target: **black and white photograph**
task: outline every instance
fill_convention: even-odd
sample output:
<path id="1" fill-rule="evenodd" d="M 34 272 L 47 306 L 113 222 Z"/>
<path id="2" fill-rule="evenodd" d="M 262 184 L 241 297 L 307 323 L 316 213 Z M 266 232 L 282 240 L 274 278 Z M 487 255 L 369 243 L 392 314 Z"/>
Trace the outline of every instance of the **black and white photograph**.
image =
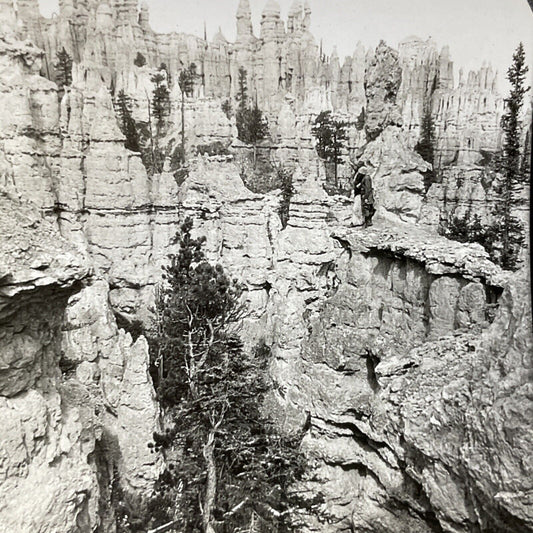
<path id="1" fill-rule="evenodd" d="M 0 533 L 533 533 L 533 338 L 530 256 L 530 191 L 533 91 L 533 0 L 0 0 Z"/>

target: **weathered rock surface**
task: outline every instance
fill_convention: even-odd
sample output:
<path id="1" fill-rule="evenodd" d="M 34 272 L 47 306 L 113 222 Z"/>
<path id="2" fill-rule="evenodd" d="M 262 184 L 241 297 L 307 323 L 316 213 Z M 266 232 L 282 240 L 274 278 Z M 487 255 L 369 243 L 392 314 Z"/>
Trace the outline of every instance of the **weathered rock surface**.
<path id="1" fill-rule="evenodd" d="M 118 330 L 107 300 L 108 288 L 104 282 L 86 286 L 91 269 L 87 254 L 61 238 L 55 225 L 41 217 L 34 205 L 21 203 L 0 194 L 0 414 L 5 424 L 0 436 L 0 530 L 22 532 L 93 531 L 109 512 L 109 481 L 117 482 L 130 495 L 148 494 L 158 471 L 157 460 L 146 451 L 157 425 L 158 409 L 148 371 L 148 348 L 143 338 L 133 343 L 130 336 Z"/>
<path id="2" fill-rule="evenodd" d="M 369 140 L 374 140 L 388 125 L 401 125 L 401 118 L 400 111 L 396 103 L 397 94 L 401 83 L 402 73 L 397 52 L 381 41 L 376 50 L 372 59 L 367 66 L 365 74 L 366 114 L 365 128 Z"/>
<path id="3" fill-rule="evenodd" d="M 305 321 L 293 306 L 292 332 L 300 341 L 300 358 L 294 348 L 278 343 L 276 367 L 286 367 L 277 374 L 283 394 L 278 399 L 295 422 L 310 415 L 312 428 L 304 441 L 317 469 L 307 488 L 325 496 L 326 523 L 310 526 L 310 530 L 331 531 L 350 529 L 357 531 L 471 531 L 477 527 L 482 530 L 529 531 L 531 517 L 523 513 L 528 501 L 530 468 L 522 462 L 532 444 L 531 426 L 526 420 L 533 403 L 526 397 L 528 368 L 531 364 L 531 330 L 529 305 L 516 288 L 509 288 L 502 298 L 498 317 L 490 327 L 493 304 L 505 279 L 482 250 L 467 246 L 449 255 L 449 243 L 409 231 L 404 234 L 390 228 L 369 230 L 335 237 L 346 250 L 335 263 L 336 288 L 319 313 Z M 487 415 L 500 402 L 487 391 L 501 378 L 487 369 L 509 364 L 516 370 L 500 400 L 507 405 L 523 405 L 524 410 L 511 423 L 522 441 L 516 448 L 504 437 L 503 418 Z M 490 454 L 489 449 L 507 459 L 497 462 L 477 459 Z M 501 475 L 509 480 L 509 491 L 495 488 Z M 493 348 L 493 337 L 502 331 L 498 348 Z M 484 422 L 492 427 L 481 436 Z M 510 361 L 522 357 L 515 367 Z"/>
<path id="4" fill-rule="evenodd" d="M 63 240 L 58 242 L 55 227 L 37 215 L 31 205 L 12 202 L 8 197 L 0 194 L 0 233 L 2 244 L 0 251 L 0 319 L 4 327 L 1 339 L 0 394 L 11 397 L 32 387 L 39 378 L 46 378 L 50 369 L 57 361 L 57 335 L 61 326 L 62 312 L 68 298 L 78 282 L 89 274 L 87 257 Z"/>
<path id="5" fill-rule="evenodd" d="M 524 285 L 513 286 L 479 246 L 459 245 L 406 222 L 425 220 L 432 229 L 446 202 L 456 212 L 463 204 L 473 211 L 486 202 L 477 184 L 461 189 L 453 175 L 445 192 L 434 185 L 433 200 L 422 204 L 424 162 L 412 152 L 424 107 L 430 99 L 444 147 L 472 163 L 481 147 L 493 149 L 499 105 L 489 69 L 455 90 L 450 58 L 416 39 L 402 44 L 399 54 L 384 45 L 368 56 L 361 46 L 342 66 L 338 57 L 323 58 L 309 32 L 310 8 L 295 2 L 286 28 L 274 1 L 263 13 L 260 40 L 252 35 L 249 6 L 242 0 L 238 15 L 238 41 L 232 46 L 220 34 L 212 44 L 188 35 L 156 35 L 149 27 L 147 10 L 127 1 L 96 5 L 64 0 L 57 18 L 46 22 L 37 15 L 37 3 L 18 1 L 18 34 L 32 35 L 45 50 L 49 69 L 58 48 L 64 45 L 75 58 L 74 81 L 58 105 L 56 85 L 38 76 L 41 52 L 10 37 L 0 40 L 0 102 L 7 111 L 0 119 L 0 187 L 11 196 L 0 196 L 0 410 L 8 430 L 1 435 L 0 528 L 9 531 L 113 531 L 110 485 L 118 481 L 128 494 L 148 492 L 159 467 L 146 446 L 157 424 L 157 410 L 147 369 L 147 345 L 118 330 L 111 309 L 126 317 L 148 317 L 161 265 L 173 248 L 171 240 L 186 215 L 195 217 L 195 232 L 208 236 L 208 255 L 247 284 L 251 313 L 242 332 L 248 347 L 263 339 L 273 349 L 272 374 L 276 385 L 267 405 L 287 429 L 311 422 L 305 441 L 313 471 L 306 488 L 324 495 L 323 522 L 309 520 L 308 531 L 414 532 L 531 531 L 531 400 L 527 378 L 531 368 L 531 327 Z M 230 141 L 235 132 L 218 105 L 234 93 L 238 66 L 246 66 L 250 77 L 250 90 L 270 116 L 274 145 L 259 146 L 258 158 L 277 159 L 295 171 L 288 225 L 282 230 L 278 213 L 280 193 L 254 194 L 243 185 L 238 164 L 226 158 L 190 160 L 189 176 L 180 187 L 168 170 L 149 179 L 138 155 L 125 149 L 108 90 L 113 83 L 135 97 L 135 117 L 146 120 L 150 73 L 164 60 L 174 80 L 182 65 L 195 61 L 204 76 L 185 106 L 189 146 Z M 372 170 L 378 211 L 374 229 L 346 230 L 357 216 L 350 200 L 323 192 L 324 171 L 313 150 L 308 121 L 316 112 L 331 108 L 355 119 L 365 105 L 370 141 L 360 159 Z M 179 143 L 180 101 L 176 99 L 168 143 Z M 2 30 L 16 22 L 4 1 Z M 351 132 L 351 147 L 364 145 L 364 132 Z M 145 67 L 132 66 L 138 51 L 148 59 Z M 47 222 L 35 214 L 40 208 L 50 215 Z M 30 208 L 9 198 L 34 202 Z"/>
<path id="6" fill-rule="evenodd" d="M 314 469 L 306 488 L 325 497 L 323 522 L 309 521 L 308 530 L 325 531 L 442 531 L 503 530 L 529 531 L 531 517 L 526 513 L 529 470 L 520 461 L 531 446 L 530 425 L 521 413 L 512 423 L 524 443 L 515 449 L 499 435 L 501 421 L 482 413 L 491 412 L 490 382 L 499 378 L 482 369 L 501 366 L 511 352 L 504 345 L 518 343 L 521 354 L 530 354 L 531 332 L 526 322 L 517 327 L 523 332 L 513 337 L 514 326 L 506 323 L 527 320 L 526 302 L 510 298 L 521 291 L 511 287 L 500 300 L 500 312 L 494 323 L 495 304 L 510 277 L 489 261 L 486 251 L 476 245 L 461 245 L 409 224 L 382 225 L 366 230 L 345 230 L 350 208 L 343 209 L 313 179 L 297 178 L 299 192 L 292 198 L 290 222 L 285 230 L 264 231 L 268 219 L 260 210 L 266 199 L 242 189 L 235 170 L 205 167 L 186 182 L 181 200 L 189 213 L 202 209 L 196 232 L 207 235 L 211 255 L 251 284 L 255 311 L 245 331 L 249 344 L 263 338 L 273 348 L 272 374 L 277 385 L 268 405 L 286 427 L 300 426 L 310 417 L 311 428 L 304 441 Z M 516 389 L 505 389 L 510 405 L 523 405 L 526 414 L 532 403 L 524 397 L 529 355 L 513 379 L 522 384 Z M 502 465 L 477 459 L 490 451 L 509 455 Z M 497 349 L 489 348 L 496 331 L 505 332 Z M 507 476 L 509 484 L 498 484 L 499 476 Z M 480 434 L 483 422 L 493 428 Z M 250 260 L 251 256 L 262 259 L 258 264 Z M 247 205 L 257 214 L 252 219 Z"/>
<path id="7" fill-rule="evenodd" d="M 369 169 L 373 186 L 377 216 L 405 221 L 416 221 L 420 217 L 424 192 L 424 180 L 423 173 L 431 166 L 408 147 L 407 135 L 398 127 L 388 126 L 379 137 L 367 145 L 360 160 Z"/>

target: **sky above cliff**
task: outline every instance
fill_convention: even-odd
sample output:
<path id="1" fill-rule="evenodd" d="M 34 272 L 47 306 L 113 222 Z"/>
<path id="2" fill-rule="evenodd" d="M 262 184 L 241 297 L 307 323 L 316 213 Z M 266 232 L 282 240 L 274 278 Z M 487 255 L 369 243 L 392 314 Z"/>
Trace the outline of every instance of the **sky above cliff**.
<path id="1" fill-rule="evenodd" d="M 395 48 L 403 38 L 413 35 L 426 39 L 431 36 L 440 47 L 446 44 L 450 46 L 451 55 L 457 67 L 462 66 L 466 70 L 480 67 L 486 59 L 499 71 L 502 81 L 516 46 L 521 39 L 526 46 L 529 64 L 533 63 L 533 14 L 526 0 L 309 0 L 313 11 L 311 30 L 317 40 L 323 39 L 325 53 L 329 54 L 335 44 L 341 58 L 352 53 L 358 40 L 366 46 L 376 46 L 381 38 Z M 235 15 L 239 0 L 146 0 L 150 7 L 151 25 L 158 32 L 178 31 L 202 35 L 205 20 L 209 38 L 220 28 L 228 40 L 235 39 Z M 267 0 L 250 0 L 255 34 L 259 35 L 261 13 Z M 48 15 L 57 9 L 57 0 L 40 0 L 42 13 Z M 292 0 L 280 0 L 282 16 L 285 20 Z"/>

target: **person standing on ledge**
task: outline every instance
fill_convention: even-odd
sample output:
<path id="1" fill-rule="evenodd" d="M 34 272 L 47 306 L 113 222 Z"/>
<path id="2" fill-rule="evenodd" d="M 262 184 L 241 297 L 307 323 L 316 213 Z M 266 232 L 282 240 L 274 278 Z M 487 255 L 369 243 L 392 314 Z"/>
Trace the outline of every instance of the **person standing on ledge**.
<path id="1" fill-rule="evenodd" d="M 365 166 L 358 171 L 354 180 L 354 196 L 361 195 L 361 205 L 363 220 L 364 218 L 363 229 L 372 225 L 372 219 L 375 212 L 372 182 L 369 171 Z"/>

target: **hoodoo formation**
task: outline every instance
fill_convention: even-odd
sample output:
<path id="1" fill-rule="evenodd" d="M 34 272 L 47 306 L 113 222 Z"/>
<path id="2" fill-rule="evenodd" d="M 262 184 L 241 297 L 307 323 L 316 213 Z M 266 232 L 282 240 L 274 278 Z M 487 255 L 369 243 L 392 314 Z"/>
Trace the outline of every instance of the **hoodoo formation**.
<path id="1" fill-rule="evenodd" d="M 389 533 L 517 533 L 533 531 L 533 406 L 531 376 L 533 343 L 529 281 L 529 223 L 530 93 L 526 92 L 514 137 L 496 73 L 487 64 L 470 73 L 455 70 L 448 48 L 410 35 L 395 49 L 382 41 L 374 50 L 354 42 L 354 54 L 341 60 L 335 50 L 328 56 L 311 32 L 311 2 L 294 0 L 284 21 L 278 1 L 267 0 L 255 35 L 249 0 L 236 1 L 236 41 L 230 42 L 220 29 L 212 40 L 182 33 L 159 34 L 151 28 L 148 4 L 131 0 L 60 0 L 56 16 L 41 17 L 37 0 L 0 1 L 0 417 L 0 533 L 144 533 L 170 523 L 168 531 L 273 531 Z M 261 411 L 282 434 L 299 435 L 298 450 L 305 459 L 304 472 L 290 487 L 298 496 L 286 529 L 266 529 L 261 504 L 252 509 L 248 529 L 227 526 L 242 507 L 226 510 L 219 492 L 210 520 L 188 527 L 176 495 L 173 517 L 159 520 L 152 503 L 173 454 L 154 443 L 167 427 L 170 412 L 162 398 L 154 330 L 166 285 L 162 268 L 180 254 L 184 222 L 191 218 L 194 238 L 205 236 L 205 258 L 242 284 L 239 345 L 249 355 L 260 345 L 268 351 L 268 384 Z M 191 479 L 176 482 L 186 494 Z M 194 502 L 205 520 L 205 503 Z"/>

